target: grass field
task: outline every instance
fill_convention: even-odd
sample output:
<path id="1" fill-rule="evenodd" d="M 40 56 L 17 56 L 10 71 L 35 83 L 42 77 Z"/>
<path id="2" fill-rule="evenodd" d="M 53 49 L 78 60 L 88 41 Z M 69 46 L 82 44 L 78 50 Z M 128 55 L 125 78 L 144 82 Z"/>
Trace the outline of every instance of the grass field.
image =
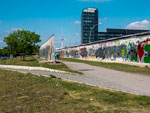
<path id="1" fill-rule="evenodd" d="M 70 58 L 61 58 L 61 60 L 72 62 L 76 62 L 88 64 L 90 65 L 102 67 L 115 70 L 126 72 L 137 73 L 146 75 L 150 75 L 150 68 L 146 67 L 141 67 L 124 64 L 114 63 L 107 63 L 92 61 L 82 60 Z"/>
<path id="2" fill-rule="evenodd" d="M 39 63 L 40 59 L 35 56 L 29 56 L 31 57 L 26 57 L 26 60 L 24 61 L 21 60 L 21 57 L 18 57 L 5 60 L 0 60 L 0 64 L 7 65 L 14 65 L 29 66 L 44 67 L 58 70 L 65 71 L 77 74 L 83 74 L 80 72 L 74 71 L 69 69 L 65 64 L 61 63 Z"/>
<path id="3" fill-rule="evenodd" d="M 27 74 L 20 74 L 22 73 L 8 71 L 0 70 L 0 113 L 15 113 L 19 112 L 24 113 L 59 113 L 111 113 L 142 113 L 146 112 L 149 113 L 150 111 L 150 97 L 142 96 L 138 96 L 130 94 L 103 89 L 95 87 L 88 86 L 83 84 L 74 83 L 61 80 L 52 76 L 48 78 L 36 76 L 29 73 Z"/>

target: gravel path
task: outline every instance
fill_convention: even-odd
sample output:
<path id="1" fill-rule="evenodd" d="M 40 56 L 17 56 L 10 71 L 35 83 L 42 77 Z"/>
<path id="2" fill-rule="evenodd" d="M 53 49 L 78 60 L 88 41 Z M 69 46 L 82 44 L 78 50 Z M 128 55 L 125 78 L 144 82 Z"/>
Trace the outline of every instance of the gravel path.
<path id="1" fill-rule="evenodd" d="M 24 70 L 12 69 L 10 70 L 24 72 L 28 73 L 37 74 L 44 76 L 54 75 L 55 76 L 58 78 L 61 78 L 66 80 L 70 80 L 75 82 L 82 83 L 94 86 L 104 87 L 105 88 L 114 89 L 120 91 L 131 93 L 139 95 L 143 95 L 150 96 L 150 77 L 148 76 L 140 75 L 136 74 L 132 74 L 123 72 L 116 71 L 107 69 L 94 66 L 93 66 L 86 64 L 79 63 L 65 62 L 63 60 L 63 64 L 64 63 L 72 69 L 83 73 L 86 75 L 73 75 L 58 73 L 48 72 L 44 71 L 28 70 Z"/>

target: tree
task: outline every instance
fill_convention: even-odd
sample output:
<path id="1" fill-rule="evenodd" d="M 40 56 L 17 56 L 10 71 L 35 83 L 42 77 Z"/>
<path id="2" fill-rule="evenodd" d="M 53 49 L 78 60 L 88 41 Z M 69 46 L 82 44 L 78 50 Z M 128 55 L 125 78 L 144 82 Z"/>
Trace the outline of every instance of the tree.
<path id="1" fill-rule="evenodd" d="M 35 48 L 39 47 L 38 46 L 37 43 L 41 41 L 40 39 L 40 35 L 36 34 L 34 33 L 36 32 L 32 32 L 23 30 L 17 30 L 19 31 L 15 31 L 7 36 L 7 37 L 4 38 L 4 43 L 5 41 L 8 46 L 8 48 L 11 56 L 11 54 L 15 55 L 18 54 L 22 56 L 22 60 L 24 60 L 24 59 L 27 53 L 28 54 L 32 54 L 34 52 Z"/>
<path id="2" fill-rule="evenodd" d="M 9 55 L 8 50 L 8 48 L 6 47 L 2 49 L 0 49 L 0 56 L 8 56 Z"/>
<path id="3" fill-rule="evenodd" d="M 10 56 L 13 55 L 15 55 L 17 52 L 17 47 L 16 49 L 17 45 L 18 41 L 17 43 L 17 36 L 18 38 L 17 32 L 12 32 L 14 33 L 10 33 L 8 36 L 4 38 L 4 43 L 5 41 L 8 46 L 8 51 Z"/>

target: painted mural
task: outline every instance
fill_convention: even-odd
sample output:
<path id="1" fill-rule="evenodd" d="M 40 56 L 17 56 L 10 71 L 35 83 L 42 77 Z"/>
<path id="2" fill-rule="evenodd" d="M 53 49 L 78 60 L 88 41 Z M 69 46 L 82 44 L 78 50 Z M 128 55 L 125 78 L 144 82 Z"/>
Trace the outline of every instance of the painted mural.
<path id="1" fill-rule="evenodd" d="M 90 45 L 80 46 L 72 48 L 68 48 L 66 49 L 60 50 L 61 56 L 65 57 L 76 58 L 94 58 L 102 60 L 120 61 L 138 62 L 141 63 L 150 63 L 150 35 L 141 36 L 138 36 L 128 37 L 124 39 L 117 40 L 94 44 Z"/>
<path id="2" fill-rule="evenodd" d="M 53 60 L 53 56 L 55 45 L 54 41 L 55 37 L 53 34 L 48 40 L 48 41 L 45 42 L 40 48 L 40 55 L 41 59 L 42 59 L 49 60 L 47 61 Z"/>

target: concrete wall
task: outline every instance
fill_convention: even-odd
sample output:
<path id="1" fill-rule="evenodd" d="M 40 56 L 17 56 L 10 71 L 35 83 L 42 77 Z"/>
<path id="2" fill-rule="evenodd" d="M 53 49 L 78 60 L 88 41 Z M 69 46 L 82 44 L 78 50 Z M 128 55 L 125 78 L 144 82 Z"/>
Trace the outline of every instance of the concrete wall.
<path id="1" fill-rule="evenodd" d="M 30 70 L 41 71 L 46 71 L 50 72 L 63 73 L 69 73 L 67 72 L 58 70 L 47 68 L 39 67 L 35 67 L 23 66 L 9 65 L 0 65 L 0 68 L 5 69 L 10 69 L 23 70 L 28 70 L 32 71 Z"/>
<path id="2" fill-rule="evenodd" d="M 45 43 L 41 45 L 40 50 L 40 55 L 41 59 L 44 59 L 50 61 L 54 60 L 54 58 L 52 57 L 54 57 L 53 53 L 54 53 L 55 44 L 54 39 L 55 41 L 55 35 L 52 35 Z"/>
<path id="3" fill-rule="evenodd" d="M 62 57 L 77 58 L 97 59 L 101 60 L 112 61 L 128 61 L 146 63 L 150 63 L 150 34 L 148 33 L 146 33 L 142 35 L 132 35 L 121 39 L 121 38 L 117 40 L 112 40 L 105 42 L 101 42 L 94 44 L 81 46 L 73 47 L 68 48 L 60 50 L 59 51 Z"/>

